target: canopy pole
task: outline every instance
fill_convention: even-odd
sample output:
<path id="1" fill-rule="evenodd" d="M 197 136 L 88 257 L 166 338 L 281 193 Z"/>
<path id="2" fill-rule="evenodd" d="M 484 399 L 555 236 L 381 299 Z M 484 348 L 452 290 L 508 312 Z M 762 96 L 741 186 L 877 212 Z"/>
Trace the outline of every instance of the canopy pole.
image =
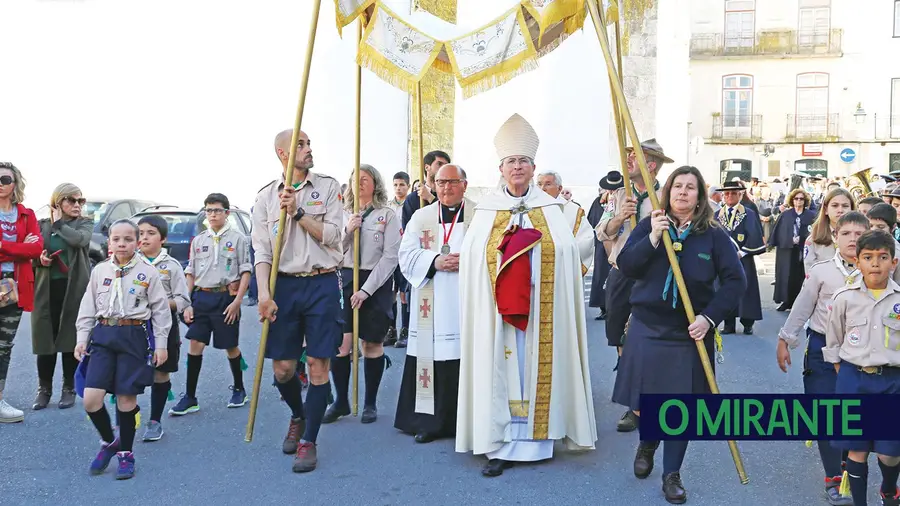
<path id="1" fill-rule="evenodd" d="M 625 194 L 628 199 L 633 198 L 633 193 L 632 186 L 627 166 L 626 144 L 626 131 L 623 123 L 623 119 L 618 102 L 615 98 L 615 95 L 611 94 L 616 127 L 616 134 Z M 615 21 L 615 41 L 618 65 L 618 79 L 620 86 L 623 86 L 623 71 L 621 39 L 619 21 L 617 18 Z M 632 230 L 637 227 L 637 217 L 633 215 L 630 219 Z M 612 74 L 609 77 L 610 81 L 615 78 Z M 606 36 L 606 30 L 604 27 L 604 36 Z M 606 27 L 605 21 L 602 26 Z M 610 86 L 612 90 L 612 84 Z"/>
<path id="2" fill-rule="evenodd" d="M 417 162 L 420 166 L 419 171 L 420 189 L 418 193 L 420 202 L 420 208 L 425 208 L 425 201 L 420 188 L 425 185 L 426 178 L 424 164 L 423 128 L 422 105 L 421 81 L 416 86 L 415 103 L 416 101 L 416 118 L 418 141 L 418 158 Z"/>
<path id="3" fill-rule="evenodd" d="M 290 148 L 289 158 L 284 170 L 284 180 L 285 188 L 291 187 L 292 183 L 299 134 L 304 111 L 320 9 L 322 0 L 312 0 L 312 15 L 305 58 L 304 67 Z M 245 442 L 252 442 L 259 397 L 259 393 L 265 360 L 265 353 L 270 324 L 269 319 L 264 319 L 262 327 L 257 357 L 253 388 L 250 393 L 251 399 L 248 421 L 245 436 Z M 286 210 L 282 208 L 280 213 L 269 279 L 270 294 L 274 296 L 282 248 L 283 233 L 286 223 Z"/>
<path id="4" fill-rule="evenodd" d="M 599 7 L 600 0 L 588 0 L 587 3 L 608 69 L 614 78 L 610 80 L 613 86 L 613 93 L 620 107 L 624 124 L 635 148 L 634 153 L 643 177 L 645 181 L 650 181 L 649 173 L 644 155 L 640 147 L 640 141 L 630 113 L 620 81 L 616 71 L 606 35 L 604 22 Z M 678 261 L 674 251 L 672 241 L 668 234 L 662 234 L 662 238 L 673 273 L 689 322 L 693 323 L 696 318 Z M 707 381 L 713 394 L 720 394 L 708 355 L 703 341 L 695 341 Z M 750 482 L 745 470 L 740 453 L 735 442 L 731 440 L 728 444 L 742 485 Z M 655 211 L 660 209 L 660 204 L 655 191 L 648 191 L 648 195 Z"/>
<path id="5" fill-rule="evenodd" d="M 362 67 L 357 63 L 356 74 L 356 105 L 355 128 L 355 154 L 354 177 L 354 200 L 353 204 L 354 214 L 360 214 L 360 193 L 361 125 L 361 101 L 362 79 Z M 353 377 L 352 394 L 352 414 L 355 418 L 358 414 L 359 374 L 359 308 L 353 308 L 352 325 L 352 373 Z M 353 294 L 357 293 L 360 288 L 359 272 L 360 264 L 360 229 L 358 228 L 354 231 L 353 246 L 354 250 L 353 277 Z M 361 43 L 363 31 L 363 14 L 358 18 L 358 39 Z"/>

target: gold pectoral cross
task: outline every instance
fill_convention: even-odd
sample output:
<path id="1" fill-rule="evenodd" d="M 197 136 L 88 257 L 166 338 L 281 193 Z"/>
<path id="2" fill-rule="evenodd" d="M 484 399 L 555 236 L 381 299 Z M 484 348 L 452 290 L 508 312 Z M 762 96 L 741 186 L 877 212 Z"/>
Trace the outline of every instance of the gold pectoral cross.
<path id="1" fill-rule="evenodd" d="M 507 361 L 512 353 L 512 352 L 509 348 L 505 346 L 504 348 L 505 348 L 504 354 Z"/>

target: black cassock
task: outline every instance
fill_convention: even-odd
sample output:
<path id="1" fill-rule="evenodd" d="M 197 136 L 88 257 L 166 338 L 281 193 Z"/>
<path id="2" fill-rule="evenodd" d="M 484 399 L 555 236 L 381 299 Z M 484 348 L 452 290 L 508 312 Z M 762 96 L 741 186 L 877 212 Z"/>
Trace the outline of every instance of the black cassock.
<path id="1" fill-rule="evenodd" d="M 729 219 L 728 207 L 724 206 L 716 213 L 716 218 L 729 234 L 739 251 L 745 255 L 740 259 L 746 275 L 747 285 L 740 305 L 734 317 L 738 317 L 742 320 L 762 320 L 762 315 L 759 285 L 754 257 L 765 252 L 766 246 L 763 240 L 761 223 L 758 216 L 755 212 L 739 203 L 734 209 L 733 214 Z"/>
<path id="2" fill-rule="evenodd" d="M 788 308 L 792 306 L 801 289 L 804 279 L 803 246 L 809 234 L 816 216 L 814 212 L 807 209 L 798 215 L 794 208 L 786 210 L 779 216 L 769 237 L 768 246 L 776 249 L 775 285 L 773 299 L 777 303 L 784 303 Z M 794 243 L 793 239 L 795 235 L 799 237 L 798 244 Z"/>
<path id="3" fill-rule="evenodd" d="M 589 300 L 589 307 L 596 307 L 605 309 L 606 303 L 606 298 L 604 286 L 610 270 L 610 266 L 607 254 L 602 241 L 597 240 L 595 232 L 594 239 L 594 253 L 592 281 Z M 592 204 L 587 216 L 588 221 L 592 227 L 597 227 L 604 212 L 605 207 L 600 201 L 599 195 Z"/>

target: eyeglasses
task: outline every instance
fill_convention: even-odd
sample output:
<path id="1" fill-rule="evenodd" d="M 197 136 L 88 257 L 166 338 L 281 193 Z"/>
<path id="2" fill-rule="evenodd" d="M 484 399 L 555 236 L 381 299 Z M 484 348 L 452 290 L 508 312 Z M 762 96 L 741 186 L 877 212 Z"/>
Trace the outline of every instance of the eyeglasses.
<path id="1" fill-rule="evenodd" d="M 437 187 L 445 187 L 449 186 L 454 187 L 458 186 L 461 182 L 466 181 L 463 179 L 439 179 L 434 181 Z"/>
<path id="2" fill-rule="evenodd" d="M 227 209 L 221 208 L 206 208 L 202 210 L 207 214 L 213 214 L 213 215 L 225 213 Z"/>
<path id="3" fill-rule="evenodd" d="M 84 206 L 87 202 L 85 198 L 79 198 L 77 199 L 73 197 L 69 196 L 64 198 L 63 201 L 67 202 L 72 205 L 76 204 L 80 206 Z"/>
<path id="4" fill-rule="evenodd" d="M 11 176 L 7 175 L 2 175 L 4 176 L 0 176 L 0 185 L 6 186 L 14 183 L 14 179 Z"/>
<path id="5" fill-rule="evenodd" d="M 795 201 L 804 201 L 805 203 L 805 197 L 799 196 L 801 197 L 796 197 L 792 200 Z"/>

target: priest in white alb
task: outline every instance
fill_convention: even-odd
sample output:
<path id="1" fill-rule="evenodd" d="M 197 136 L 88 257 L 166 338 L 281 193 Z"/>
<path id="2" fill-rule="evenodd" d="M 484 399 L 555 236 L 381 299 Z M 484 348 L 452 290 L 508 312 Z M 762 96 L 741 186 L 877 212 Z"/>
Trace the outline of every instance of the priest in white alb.
<path id="1" fill-rule="evenodd" d="M 537 186 L 546 193 L 563 204 L 563 213 L 576 240 L 582 261 L 582 275 L 586 274 L 593 262 L 595 238 L 594 232 L 587 219 L 587 215 L 581 206 L 573 200 L 567 199 L 562 195 L 563 189 L 561 175 L 554 171 L 541 171 L 537 177 Z"/>
<path id="2" fill-rule="evenodd" d="M 489 477 L 498 476 L 515 463 L 551 459 L 555 440 L 563 440 L 571 450 L 593 449 L 597 438 L 588 361 L 581 256 L 572 229 L 564 216 L 562 203 L 532 185 L 539 137 L 526 119 L 517 114 L 508 119 L 494 139 L 505 187 L 498 193 L 486 196 L 476 207 L 460 252 L 461 356 L 456 451 L 485 455 L 488 460 L 481 473 Z"/>
<path id="3" fill-rule="evenodd" d="M 427 443 L 439 438 L 454 437 L 456 430 L 460 358 L 459 307 L 459 252 L 476 205 L 464 197 L 467 186 L 466 173 L 461 167 L 449 164 L 440 168 L 434 178 L 438 202 L 415 211 L 407 226 L 400 246 L 399 265 L 402 274 L 411 283 L 411 317 L 408 336 L 407 352 L 394 426 L 403 432 L 414 435 L 416 443 Z"/>

